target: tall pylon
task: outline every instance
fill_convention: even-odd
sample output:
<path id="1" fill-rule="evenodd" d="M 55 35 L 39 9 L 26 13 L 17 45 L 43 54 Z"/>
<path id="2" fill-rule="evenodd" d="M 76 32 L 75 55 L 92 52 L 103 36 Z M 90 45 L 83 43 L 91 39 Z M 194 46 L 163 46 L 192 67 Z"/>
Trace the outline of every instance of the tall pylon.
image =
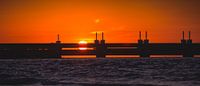
<path id="1" fill-rule="evenodd" d="M 102 31 L 102 40 L 104 40 L 104 33 Z"/>
<path id="2" fill-rule="evenodd" d="M 57 43 L 61 43 L 60 39 L 60 35 L 58 33 L 57 38 L 56 44 Z"/>
<path id="3" fill-rule="evenodd" d="M 185 33 L 186 32 L 182 31 L 182 35 L 181 44 L 184 46 L 186 43 L 185 37 Z"/>
<path id="4" fill-rule="evenodd" d="M 142 34 L 140 30 L 139 32 L 139 36 L 138 43 L 140 46 L 143 45 Z"/>
<path id="5" fill-rule="evenodd" d="M 98 40 L 98 33 L 96 31 L 96 40 Z"/>
<path id="6" fill-rule="evenodd" d="M 101 44 L 103 44 L 104 46 L 105 42 L 104 37 L 104 33 L 102 31 L 102 37 Z"/>
<path id="7" fill-rule="evenodd" d="M 145 35 L 145 39 L 148 40 L 148 34 L 146 30 Z"/>
<path id="8" fill-rule="evenodd" d="M 139 40 L 142 40 L 141 33 L 141 31 L 139 31 Z"/>
<path id="9" fill-rule="evenodd" d="M 188 39 L 191 40 L 191 31 L 189 31 L 188 34 Z"/>
<path id="10" fill-rule="evenodd" d="M 98 36 L 98 32 L 96 32 L 96 38 L 95 36 L 96 39 L 94 41 L 97 47 L 99 43 Z"/>
<path id="11" fill-rule="evenodd" d="M 188 31 L 188 39 L 187 44 L 192 44 L 191 33 L 191 31 Z"/>
<path id="12" fill-rule="evenodd" d="M 149 32 L 145 31 L 145 36 L 144 45 L 148 45 L 149 43 L 148 37 L 148 33 Z"/>

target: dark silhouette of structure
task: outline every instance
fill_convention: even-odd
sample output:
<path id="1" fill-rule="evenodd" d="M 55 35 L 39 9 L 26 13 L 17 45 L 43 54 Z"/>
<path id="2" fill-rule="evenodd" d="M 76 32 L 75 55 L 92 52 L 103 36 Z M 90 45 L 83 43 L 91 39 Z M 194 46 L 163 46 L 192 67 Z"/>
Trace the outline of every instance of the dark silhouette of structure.
<path id="1" fill-rule="evenodd" d="M 200 55 L 200 43 L 193 43 L 191 37 L 191 31 L 188 32 L 188 39 L 185 39 L 185 33 L 183 30 L 182 35 L 181 43 L 150 43 L 148 37 L 148 33 L 146 30 L 144 41 L 142 38 L 142 33 L 143 32 L 139 31 L 139 36 L 138 43 L 106 43 L 104 36 L 104 34 L 102 31 L 102 36 L 101 40 L 98 40 L 98 33 L 96 33 L 96 38 L 93 43 L 86 44 L 85 47 L 89 48 L 93 48 L 90 50 L 78 50 L 79 46 L 80 47 L 78 43 L 61 43 L 59 34 L 57 37 L 57 39 L 56 43 L 38 43 L 30 44 L 32 43 L 27 44 L 23 43 L 17 44 L 8 43 L 0 44 L 0 59 L 5 59 L 14 58 L 18 59 L 23 58 L 60 58 L 64 55 L 96 55 L 97 58 L 103 58 L 107 56 L 105 55 L 138 55 L 141 57 L 149 57 L 152 55 L 181 55 L 184 57 L 192 57 L 195 55 Z M 69 50 L 72 48 L 78 48 L 76 49 Z M 67 50 L 64 49 L 67 48 Z"/>

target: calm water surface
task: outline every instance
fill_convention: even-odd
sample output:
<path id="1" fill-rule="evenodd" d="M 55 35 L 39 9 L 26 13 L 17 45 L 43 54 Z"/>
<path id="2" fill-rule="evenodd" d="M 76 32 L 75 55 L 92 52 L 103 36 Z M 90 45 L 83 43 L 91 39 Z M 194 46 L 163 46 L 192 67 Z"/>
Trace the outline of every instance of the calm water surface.
<path id="1" fill-rule="evenodd" d="M 43 86 L 47 85 L 64 86 L 200 86 L 200 59 L 196 58 L 182 59 L 184 58 L 158 58 L 150 59 L 140 58 L 114 59 L 102 58 L 104 59 L 32 59 L 16 60 L 12 59 L 6 60 L 0 60 L 0 85 L 5 85 L 5 86 L 9 85 L 28 86 Z"/>

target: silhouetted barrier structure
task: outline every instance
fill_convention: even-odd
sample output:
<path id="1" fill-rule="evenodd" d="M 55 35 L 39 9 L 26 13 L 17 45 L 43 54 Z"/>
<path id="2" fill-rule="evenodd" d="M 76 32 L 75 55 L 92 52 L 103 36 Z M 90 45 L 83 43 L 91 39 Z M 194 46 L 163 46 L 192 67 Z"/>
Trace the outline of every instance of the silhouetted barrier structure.
<path id="1" fill-rule="evenodd" d="M 104 37 L 104 33 L 102 33 L 102 40 L 98 40 L 97 35 L 98 35 L 96 32 L 96 40 L 92 43 L 86 44 L 82 46 L 89 48 L 87 49 L 89 50 L 79 50 L 80 44 L 76 43 L 61 43 L 59 36 L 59 34 L 56 43 L 41 43 L 27 44 L 23 43 L 19 44 L 0 44 L 0 57 L 1 59 L 14 58 L 61 58 L 61 56 L 66 55 L 96 55 L 97 58 L 103 58 L 107 56 L 105 55 L 138 55 L 141 57 L 150 57 L 150 55 L 181 55 L 184 57 L 192 57 L 195 55 L 200 55 L 200 43 L 192 43 L 191 37 L 191 33 L 189 30 L 189 33 L 188 40 L 185 39 L 184 31 L 183 34 L 183 38 L 180 43 L 149 43 L 148 37 L 148 33 L 146 31 L 145 34 L 145 38 L 146 39 L 142 40 L 142 34 L 143 33 L 139 32 L 139 38 L 138 43 L 106 43 Z"/>

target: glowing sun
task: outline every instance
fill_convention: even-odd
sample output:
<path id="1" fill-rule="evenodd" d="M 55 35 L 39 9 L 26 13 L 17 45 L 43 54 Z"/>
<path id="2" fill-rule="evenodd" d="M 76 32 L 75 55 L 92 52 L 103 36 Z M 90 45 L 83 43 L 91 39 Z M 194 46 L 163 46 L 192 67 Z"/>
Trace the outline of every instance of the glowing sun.
<path id="1" fill-rule="evenodd" d="M 83 41 L 79 41 L 79 44 L 87 44 L 87 41 L 81 40 Z"/>
<path id="2" fill-rule="evenodd" d="M 87 41 L 81 40 L 83 41 L 79 41 L 79 50 L 87 50 Z"/>

